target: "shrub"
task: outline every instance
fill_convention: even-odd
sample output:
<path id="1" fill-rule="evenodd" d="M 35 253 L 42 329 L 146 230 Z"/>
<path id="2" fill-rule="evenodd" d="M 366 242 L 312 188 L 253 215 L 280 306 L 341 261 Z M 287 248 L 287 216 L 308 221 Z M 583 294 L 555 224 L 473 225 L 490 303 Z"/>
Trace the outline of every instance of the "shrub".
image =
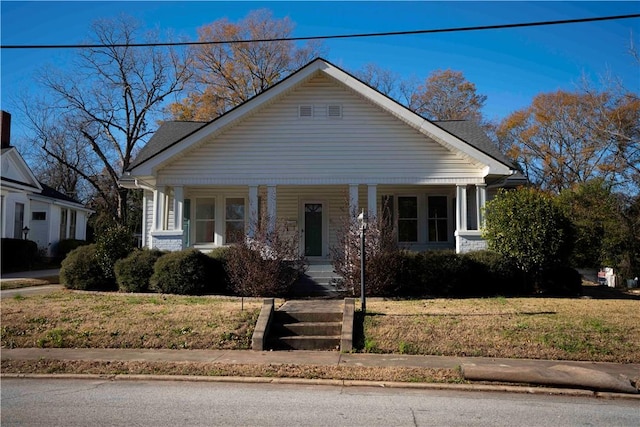
<path id="1" fill-rule="evenodd" d="M 403 273 L 408 266 L 406 254 L 398 246 L 392 224 L 382 216 L 378 216 L 369 221 L 365 233 L 365 291 L 367 295 L 376 296 L 397 296 L 406 285 L 402 282 L 411 276 Z M 339 285 L 342 289 L 356 296 L 360 296 L 361 264 L 361 234 L 360 225 L 355 212 L 350 215 L 343 215 L 344 221 L 339 226 L 337 233 L 337 244 L 331 248 L 332 262 L 335 270 L 341 277 Z"/>
<path id="2" fill-rule="evenodd" d="M 114 264 L 118 260 L 126 257 L 134 248 L 133 236 L 128 229 L 121 225 L 117 225 L 107 228 L 98 238 L 96 244 L 96 257 L 98 264 L 103 271 L 105 277 L 115 282 Z"/>
<path id="3" fill-rule="evenodd" d="M 154 272 L 150 280 L 151 289 L 164 293 L 187 295 L 199 295 L 211 292 L 219 292 L 224 289 L 224 281 L 219 277 L 215 277 L 213 273 L 217 261 L 203 253 L 194 249 L 183 250 L 183 251 L 167 253 L 159 258 L 154 265 Z"/>
<path id="4" fill-rule="evenodd" d="M 427 251 L 418 254 L 416 257 L 416 281 L 414 289 L 409 291 L 412 296 L 423 296 L 427 295 L 436 296 L 462 296 L 471 295 L 475 281 L 474 264 L 470 259 L 454 253 L 450 251 Z"/>
<path id="5" fill-rule="evenodd" d="M 113 281 L 105 277 L 104 273 L 98 264 L 96 256 L 97 248 L 96 244 L 81 246 L 71 251 L 62 262 L 60 273 L 60 281 L 66 288 L 80 290 L 114 290 Z"/>
<path id="6" fill-rule="evenodd" d="M 510 191 L 500 190 L 495 198 L 486 204 L 486 223 L 483 236 L 487 239 L 489 248 L 509 258 L 523 271 L 531 278 L 535 278 L 535 274 L 542 269 L 558 264 L 566 263 L 571 252 L 572 232 L 571 224 L 554 201 L 551 196 L 532 188 L 523 187 Z"/>
<path id="7" fill-rule="evenodd" d="M 305 269 L 305 263 L 299 252 L 297 236 L 286 233 L 285 224 L 277 223 L 271 232 L 264 227 L 257 229 L 254 238 L 246 238 L 227 249 L 225 265 L 231 288 L 237 294 L 243 296 L 285 296 L 289 294 L 293 286 Z M 264 219 L 261 224 L 268 224 L 268 220 Z"/>
<path id="8" fill-rule="evenodd" d="M 535 292 L 546 295 L 561 296 L 574 296 L 582 294 L 582 279 L 580 274 L 574 269 L 570 267 L 556 265 L 543 270 L 537 275 L 534 287 Z"/>
<path id="9" fill-rule="evenodd" d="M 67 255 L 71 251 L 81 246 L 89 244 L 90 243 L 84 240 L 72 239 L 63 239 L 58 242 L 55 247 L 53 251 L 55 258 L 59 260 L 63 260 Z"/>
<path id="10" fill-rule="evenodd" d="M 523 276 L 521 272 L 510 259 L 497 252 L 486 250 L 467 253 L 463 255 L 477 265 L 476 266 L 473 282 L 475 286 L 473 293 L 479 295 L 485 296 L 500 295 L 517 295 L 524 292 L 523 283 Z"/>
<path id="11" fill-rule="evenodd" d="M 158 250 L 140 249 L 142 250 L 135 250 L 126 257 L 115 262 L 114 269 L 117 284 L 120 290 L 126 292 L 149 292 L 149 281 L 154 271 L 154 265 L 159 258 L 165 253 Z"/>
<path id="12" fill-rule="evenodd" d="M 39 259 L 37 244 L 35 242 L 28 240 L 8 238 L 1 238 L 1 255 L 2 269 L 6 272 L 27 270 L 31 268 L 33 264 Z"/>

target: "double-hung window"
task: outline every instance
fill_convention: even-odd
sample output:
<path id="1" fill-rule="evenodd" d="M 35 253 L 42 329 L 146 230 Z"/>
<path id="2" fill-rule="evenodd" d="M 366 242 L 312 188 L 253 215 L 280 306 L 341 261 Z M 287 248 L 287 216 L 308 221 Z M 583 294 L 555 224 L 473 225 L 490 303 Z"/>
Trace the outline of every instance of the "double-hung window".
<path id="1" fill-rule="evenodd" d="M 225 230 L 225 244 L 229 244 L 241 242 L 244 237 L 245 231 L 245 198 L 227 198 L 226 201 Z"/>
<path id="2" fill-rule="evenodd" d="M 413 196 L 398 196 L 398 240 L 401 242 L 418 242 L 418 204 L 417 197 Z"/>
<path id="3" fill-rule="evenodd" d="M 208 243 L 213 243 L 215 240 L 215 198 L 196 198 L 195 219 L 195 244 Z"/>
<path id="4" fill-rule="evenodd" d="M 427 209 L 428 217 L 428 238 L 429 242 L 446 242 L 449 240 L 448 227 L 447 196 L 429 196 Z"/>

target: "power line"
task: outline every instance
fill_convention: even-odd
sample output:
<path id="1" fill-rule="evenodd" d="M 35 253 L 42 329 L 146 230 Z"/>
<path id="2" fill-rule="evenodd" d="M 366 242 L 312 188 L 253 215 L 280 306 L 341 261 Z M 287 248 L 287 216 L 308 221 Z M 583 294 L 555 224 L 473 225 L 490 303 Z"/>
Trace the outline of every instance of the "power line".
<path id="1" fill-rule="evenodd" d="M 542 21 L 522 23 L 448 28 L 392 32 L 370 33 L 315 36 L 241 40 L 209 41 L 174 42 L 116 44 L 92 44 L 60 45 L 0 45 L 1 49 L 60 49 L 83 48 L 126 47 L 155 47 L 201 45 L 232 44 L 249 43 L 291 41 L 320 40 L 338 39 L 393 36 L 426 34 L 491 30 L 530 27 L 571 24 L 624 19 L 640 18 L 640 14 L 621 15 L 549 21 Z"/>

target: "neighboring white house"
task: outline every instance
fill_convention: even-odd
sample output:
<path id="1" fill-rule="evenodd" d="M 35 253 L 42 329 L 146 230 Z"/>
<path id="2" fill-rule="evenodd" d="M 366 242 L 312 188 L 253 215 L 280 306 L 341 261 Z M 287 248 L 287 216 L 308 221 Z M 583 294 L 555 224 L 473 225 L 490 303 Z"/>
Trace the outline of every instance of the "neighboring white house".
<path id="1" fill-rule="evenodd" d="M 15 147 L 10 145 L 10 115 L 2 110 L 1 129 L 2 138 L 1 159 L 1 184 L 0 225 L 2 238 L 28 239 L 36 242 L 39 248 L 48 256 L 52 256 L 56 244 L 63 239 L 86 239 L 87 218 L 91 211 L 73 199 L 39 182 Z"/>
<path id="2" fill-rule="evenodd" d="M 511 164 L 498 150 L 478 126 L 466 121 L 431 122 L 418 115 L 325 60 L 316 59 L 271 88 L 208 123 L 166 122 L 157 131 L 121 179 L 121 186 L 144 189 L 143 216 L 143 243 L 144 247 L 175 250 L 190 247 L 206 250 L 236 242 L 244 231 L 251 236 L 260 215 L 283 221 L 289 231 L 299 236 L 301 251 L 309 258 L 328 258 L 331 246 L 336 243 L 336 230 L 347 214 L 367 210 L 370 216 L 380 214 L 383 206 L 389 207 L 401 246 L 417 250 L 447 248 L 462 252 L 484 248 L 485 243 L 481 238 L 482 208 L 496 187 L 522 183 Z"/>

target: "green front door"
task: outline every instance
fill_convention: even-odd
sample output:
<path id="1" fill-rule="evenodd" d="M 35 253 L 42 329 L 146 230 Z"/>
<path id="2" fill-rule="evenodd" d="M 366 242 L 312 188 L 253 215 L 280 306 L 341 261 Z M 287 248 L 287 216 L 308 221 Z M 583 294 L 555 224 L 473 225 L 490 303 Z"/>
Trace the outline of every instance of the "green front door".
<path id="1" fill-rule="evenodd" d="M 305 203 L 304 208 L 304 218 L 305 224 L 304 229 L 305 251 L 305 256 L 323 256 L 322 249 L 323 244 L 322 239 L 323 220 L 322 215 L 323 205 L 320 203 Z"/>

